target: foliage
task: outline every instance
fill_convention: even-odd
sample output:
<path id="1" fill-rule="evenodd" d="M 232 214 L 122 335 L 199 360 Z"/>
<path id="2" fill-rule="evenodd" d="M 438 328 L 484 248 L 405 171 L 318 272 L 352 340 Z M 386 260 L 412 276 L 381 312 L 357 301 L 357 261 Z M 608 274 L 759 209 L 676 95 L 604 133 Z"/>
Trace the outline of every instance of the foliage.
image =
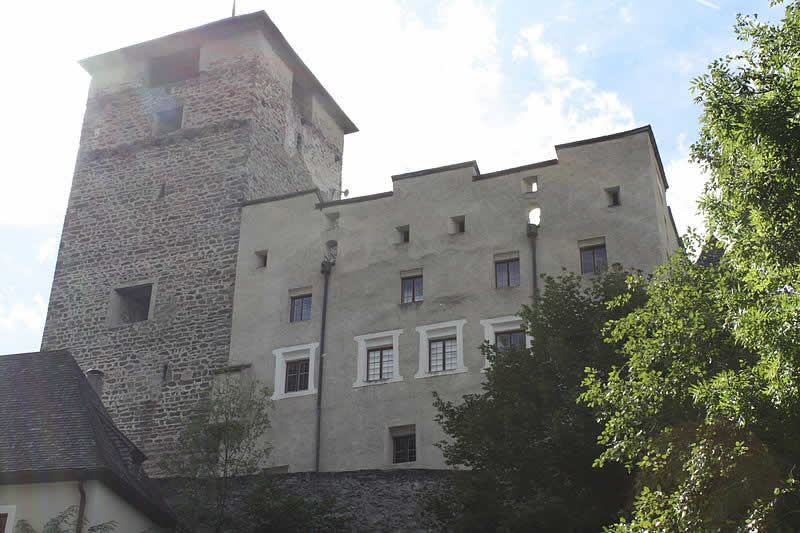
<path id="1" fill-rule="evenodd" d="M 599 470 L 592 467 L 593 460 L 601 450 L 595 439 L 600 428 L 589 409 L 576 403 L 585 364 L 607 369 L 619 358 L 614 345 L 603 342 L 601 331 L 607 320 L 620 317 L 643 303 L 642 279 L 629 285 L 629 274 L 617 266 L 587 283 L 576 274 L 564 274 L 557 278 L 545 277 L 541 300 L 523 308 L 521 314 L 527 334 L 532 337 L 531 349 L 499 350 L 487 343 L 481 348 L 491 363 L 481 393 L 467 395 L 457 404 L 435 395 L 436 419 L 450 439 L 439 444 L 449 465 L 469 467 L 471 472 L 453 477 L 452 490 L 433 499 L 432 511 L 453 531 L 594 531 L 616 519 L 618 510 L 629 496 L 630 479 L 624 470 L 614 464 Z"/>
<path id="2" fill-rule="evenodd" d="M 708 267 L 692 263 L 681 253 L 655 275 L 657 279 L 648 286 L 648 304 L 614 323 L 609 335 L 611 341 L 622 346 L 626 359 L 608 374 L 598 369 L 589 370 L 583 401 L 594 408 L 604 427 L 599 440 L 606 447 L 596 463 L 600 466 L 614 460 L 639 471 L 637 500 L 631 520 L 618 523 L 612 531 L 800 531 L 800 494 L 796 474 L 800 449 L 800 300 L 796 289 L 800 284 L 800 26 L 800 6 L 795 2 L 788 4 L 781 24 L 763 24 L 755 17 L 739 17 L 734 31 L 751 46 L 741 53 L 715 61 L 693 86 L 704 109 L 701 136 L 691 152 L 710 174 L 702 204 L 709 230 L 726 251 L 718 264 Z"/>
<path id="3" fill-rule="evenodd" d="M 271 449 L 262 437 L 269 426 L 268 410 L 271 405 L 269 389 L 257 385 L 257 381 L 243 377 L 225 376 L 216 382 L 211 394 L 198 404 L 180 436 L 175 449 L 161 459 L 159 466 L 163 472 L 171 476 L 191 479 L 190 489 L 183 494 L 182 504 L 176 509 L 183 524 L 192 530 L 201 527 L 217 532 L 234 530 L 241 517 L 235 506 L 233 479 L 259 472 Z"/>
<path id="4" fill-rule="evenodd" d="M 49 520 L 44 526 L 41 533 L 74 533 L 78 520 L 79 507 L 76 504 L 67 508 L 55 517 Z M 84 530 L 90 533 L 108 533 L 114 531 L 117 524 L 113 521 L 103 523 L 94 525 Z M 14 533 L 38 533 L 34 527 L 26 520 L 17 520 L 14 529 Z M 87 521 L 83 519 L 84 527 Z"/>

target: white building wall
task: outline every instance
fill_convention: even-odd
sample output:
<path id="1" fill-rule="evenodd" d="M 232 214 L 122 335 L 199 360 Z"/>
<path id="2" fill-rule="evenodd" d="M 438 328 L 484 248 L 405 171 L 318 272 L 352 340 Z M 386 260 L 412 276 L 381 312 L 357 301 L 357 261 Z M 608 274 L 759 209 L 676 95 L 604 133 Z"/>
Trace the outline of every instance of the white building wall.
<path id="1" fill-rule="evenodd" d="M 230 363 L 253 363 L 248 371 L 271 386 L 276 382 L 276 349 L 319 342 L 323 289 L 320 264 L 330 240 L 338 243 L 338 257 L 330 277 L 321 428 L 321 469 L 333 471 L 372 468 L 445 468 L 442 454 L 434 444 L 445 436 L 434 420 L 433 391 L 452 401 L 480 389 L 485 362 L 478 349 L 486 334 L 485 325 L 495 319 L 516 315 L 533 294 L 531 244 L 527 234 L 528 210 L 537 205 L 542 211 L 537 243 L 538 272 L 558 275 L 563 270 L 580 271 L 579 241 L 604 238 L 609 262 L 650 271 L 676 249 L 676 240 L 668 241 L 661 224 L 666 208 L 656 197 L 659 176 L 647 130 L 607 141 L 557 148 L 558 163 L 481 177 L 470 164 L 394 181 L 393 195 L 316 206 L 316 194 L 304 195 L 243 207 L 233 319 Z M 316 394 L 277 398 L 268 439 L 274 447 L 271 464 L 298 471 L 313 469 Z M 358 340 L 387 331 L 387 344 L 395 347 L 395 374 L 403 378 L 364 387 L 357 364 L 364 360 Z M 420 365 L 427 357 L 423 335 L 437 334 L 458 334 L 459 371 L 430 376 Z M 392 465 L 390 427 L 416 425 L 417 461 Z M 494 258 L 519 257 L 521 279 L 518 287 L 495 289 Z M 402 273 L 423 271 L 424 302 L 400 304 Z M 311 321 L 289 322 L 289 296 L 302 288 L 313 295 Z M 620 186 L 621 206 L 609 207 L 605 188 Z M 451 217 L 465 216 L 465 233 L 452 234 Z M 538 192 L 525 192 L 524 181 L 538 175 Z M 410 243 L 401 243 L 397 227 L 410 227 Z M 267 267 L 261 268 L 255 251 L 268 250 Z"/>

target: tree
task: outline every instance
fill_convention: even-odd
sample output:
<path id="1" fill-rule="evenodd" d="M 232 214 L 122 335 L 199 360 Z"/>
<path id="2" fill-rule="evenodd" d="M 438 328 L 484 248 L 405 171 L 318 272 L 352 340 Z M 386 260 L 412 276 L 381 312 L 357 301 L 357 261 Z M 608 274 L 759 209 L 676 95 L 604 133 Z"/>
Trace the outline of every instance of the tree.
<path id="1" fill-rule="evenodd" d="M 78 521 L 79 508 L 76 504 L 67 508 L 56 516 L 46 522 L 42 529 L 41 533 L 73 533 L 76 529 Z M 114 531 L 116 527 L 116 523 L 112 521 L 94 525 L 86 528 L 87 521 L 83 519 L 83 526 L 88 533 L 109 533 Z M 38 533 L 34 527 L 26 520 L 17 520 L 14 526 L 14 533 Z"/>
<path id="2" fill-rule="evenodd" d="M 693 263 L 682 253 L 659 271 L 647 289 L 649 298 L 646 306 L 615 322 L 609 333 L 610 340 L 621 345 L 626 359 L 609 372 L 598 369 L 588 371 L 582 401 L 594 408 L 603 425 L 600 441 L 605 447 L 596 464 L 614 461 L 638 470 L 636 506 L 630 520 L 618 522 L 613 531 L 800 531 L 800 493 L 796 475 L 800 453 L 800 305 L 797 289 L 800 284 L 800 41 L 800 8 L 796 2 L 788 4 L 780 24 L 763 24 L 755 17 L 738 17 L 735 31 L 739 39 L 751 45 L 741 53 L 712 62 L 707 73 L 694 81 L 697 102 L 703 105 L 702 132 L 691 153 L 710 175 L 701 204 L 709 231 L 725 251 L 718 265 L 705 266 Z"/>
<path id="3" fill-rule="evenodd" d="M 439 444 L 449 465 L 467 467 L 470 472 L 454 476 L 451 492 L 435 500 L 434 513 L 454 531 L 596 531 L 603 525 L 613 522 L 630 493 L 629 475 L 615 464 L 599 470 L 592 467 L 593 460 L 601 450 L 595 439 L 600 429 L 589 408 L 576 404 L 585 365 L 608 369 L 618 358 L 616 345 L 603 342 L 601 331 L 608 320 L 620 317 L 643 303 L 642 285 L 628 286 L 629 274 L 617 266 L 587 283 L 580 276 L 573 274 L 544 278 L 544 288 L 540 300 L 521 310 L 525 330 L 532 338 L 531 348 L 501 349 L 485 343 L 481 349 L 491 362 L 481 393 L 467 395 L 458 403 L 443 400 L 435 394 L 436 418 L 450 439 Z M 622 300 L 616 307 L 609 307 L 609 302 Z"/>
<path id="4" fill-rule="evenodd" d="M 269 444 L 264 440 L 264 433 L 270 427 L 268 410 L 271 406 L 270 391 L 252 379 L 226 375 L 215 382 L 213 389 L 207 398 L 198 403 L 172 451 L 161 458 L 159 466 L 163 472 L 173 477 L 188 478 L 191 482 L 182 494 L 182 502 L 176 509 L 183 524 L 193 530 L 202 527 L 216 533 L 235 529 L 242 518 L 235 495 L 233 482 L 237 478 L 260 472 L 270 452 Z"/>

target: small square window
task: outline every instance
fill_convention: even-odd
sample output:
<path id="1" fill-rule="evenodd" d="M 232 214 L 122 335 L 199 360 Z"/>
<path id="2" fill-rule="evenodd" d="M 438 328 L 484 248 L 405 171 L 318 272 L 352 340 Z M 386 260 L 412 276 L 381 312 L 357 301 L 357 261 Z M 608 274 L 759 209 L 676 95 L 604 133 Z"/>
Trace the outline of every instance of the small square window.
<path id="1" fill-rule="evenodd" d="M 407 434 L 409 435 L 395 436 L 393 438 L 393 464 L 412 462 L 416 461 L 416 434 Z"/>
<path id="2" fill-rule="evenodd" d="M 495 334 L 495 344 L 498 351 L 518 349 L 523 348 L 525 344 L 525 336 L 522 330 L 516 330 L 514 331 L 509 331 L 499 332 Z"/>
<path id="3" fill-rule="evenodd" d="M 392 378 L 394 374 L 394 366 L 393 347 L 386 347 L 369 349 L 367 352 L 367 381 L 378 381 Z"/>
<path id="4" fill-rule="evenodd" d="M 620 205 L 620 186 L 605 189 L 607 197 L 608 203 L 608 207 L 615 207 Z"/>
<path id="5" fill-rule="evenodd" d="M 410 242 L 410 228 L 407 224 L 406 226 L 401 226 L 396 228 L 398 233 L 398 237 L 399 243 L 406 243 Z"/>
<path id="6" fill-rule="evenodd" d="M 135 286 L 115 289 L 112 298 L 112 307 L 111 311 L 112 323 L 117 324 L 131 323 L 148 320 L 150 311 L 152 292 L 152 283 Z"/>
<path id="7" fill-rule="evenodd" d="M 156 112 L 156 126 L 155 130 L 157 135 L 167 134 L 168 133 L 179 130 L 182 126 L 183 114 L 183 106 L 179 106 L 177 107 L 171 108 L 159 111 Z"/>
<path id="8" fill-rule="evenodd" d="M 450 217 L 450 234 L 460 234 L 465 232 L 465 217 L 463 216 Z"/>
<path id="9" fill-rule="evenodd" d="M 288 393 L 308 390 L 309 380 L 309 359 L 298 359 L 300 360 L 286 361 L 286 371 L 285 392 Z"/>
<path id="10" fill-rule="evenodd" d="M 600 246 L 585 247 L 580 249 L 581 273 L 593 273 L 600 272 L 606 269 L 607 265 L 606 249 L 605 245 L 598 245 Z"/>
<path id="11" fill-rule="evenodd" d="M 457 366 L 457 343 L 456 338 L 449 338 L 445 339 L 429 340 L 429 372 L 439 372 L 449 370 L 455 370 Z"/>
<path id="12" fill-rule="evenodd" d="M 302 295 L 300 296 L 295 296 L 291 298 L 291 303 L 290 322 L 297 322 L 310 320 L 311 316 L 312 295 Z"/>
<path id="13" fill-rule="evenodd" d="M 498 288 L 502 288 L 518 286 L 520 285 L 520 269 L 519 258 L 508 260 L 495 262 L 496 286 Z"/>
<path id="14" fill-rule="evenodd" d="M 416 277 L 401 278 L 401 303 L 405 304 L 406 303 L 419 302 L 423 301 L 423 276 L 414 276 Z"/>
<path id="15" fill-rule="evenodd" d="M 527 193 L 538 192 L 538 176 L 530 176 L 522 179 L 522 183 L 523 187 L 523 191 Z"/>

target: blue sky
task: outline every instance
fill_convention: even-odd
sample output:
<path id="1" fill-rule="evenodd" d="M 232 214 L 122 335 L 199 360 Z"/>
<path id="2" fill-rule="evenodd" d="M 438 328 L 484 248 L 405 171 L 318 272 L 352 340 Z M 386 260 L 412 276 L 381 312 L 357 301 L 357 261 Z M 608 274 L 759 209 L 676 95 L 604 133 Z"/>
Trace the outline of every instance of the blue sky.
<path id="1" fill-rule="evenodd" d="M 688 146 L 696 138 L 698 112 L 689 92 L 690 80 L 702 72 L 710 61 L 739 47 L 730 30 L 737 12 L 761 14 L 762 18 L 778 18 L 781 9 L 769 9 L 767 0 L 579 1 L 483 0 L 237 0 L 239 14 L 264 9 L 361 131 L 345 138 L 344 183 L 353 196 L 391 189 L 390 174 L 472 159 L 486 172 L 551 158 L 553 145 L 647 124 L 652 124 L 671 186 L 668 197 L 681 231 L 700 222 L 692 213 L 703 177 L 687 160 Z M 81 2 L 23 3 L 4 7 L 0 45 L 5 80 L 0 89 L 4 109 L 3 170 L 0 185 L 0 353 L 36 350 L 39 345 L 89 80 L 75 61 L 85 57 L 228 16 L 230 0 L 109 1 L 85 0 Z"/>

